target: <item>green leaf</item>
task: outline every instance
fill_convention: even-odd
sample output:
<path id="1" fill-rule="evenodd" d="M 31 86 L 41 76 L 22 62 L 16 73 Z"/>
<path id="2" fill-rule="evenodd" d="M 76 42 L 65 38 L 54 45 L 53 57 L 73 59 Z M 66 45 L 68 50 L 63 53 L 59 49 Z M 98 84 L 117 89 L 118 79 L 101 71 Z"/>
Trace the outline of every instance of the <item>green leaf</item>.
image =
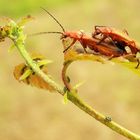
<path id="1" fill-rule="evenodd" d="M 70 83 L 70 78 L 71 77 L 67 76 L 67 82 Z"/>
<path id="2" fill-rule="evenodd" d="M 66 53 L 65 51 L 64 58 L 65 62 L 67 63 L 69 61 L 80 61 L 84 60 L 82 61 L 89 60 L 96 62 L 94 61 L 99 62 L 100 62 L 104 64 L 108 62 L 108 58 L 101 55 L 97 55 L 85 53 L 79 53 L 76 51 L 72 49 L 69 49 Z"/>
<path id="3" fill-rule="evenodd" d="M 24 80 L 32 74 L 32 70 L 31 69 L 27 69 L 19 79 L 19 81 L 20 81 Z"/>
<path id="4" fill-rule="evenodd" d="M 26 38 L 26 35 L 22 34 L 24 33 L 19 33 L 17 42 L 20 43 L 24 42 Z"/>
<path id="5" fill-rule="evenodd" d="M 17 25 L 21 27 L 22 27 L 27 23 L 33 20 L 34 18 L 29 15 L 28 16 L 21 19 L 17 22 Z"/>
<path id="6" fill-rule="evenodd" d="M 63 104 L 67 104 L 68 102 L 68 95 L 67 97 L 68 92 L 67 90 L 63 97 Z"/>
<path id="7" fill-rule="evenodd" d="M 8 25 L 12 27 L 15 27 L 17 25 L 15 21 L 11 20 L 10 21 Z"/>
<path id="8" fill-rule="evenodd" d="M 122 66 L 125 67 L 133 72 L 139 76 L 140 76 L 140 65 L 137 69 L 136 67 L 138 63 L 137 61 L 135 62 L 131 62 L 128 60 L 121 60 L 117 58 L 112 59 L 112 61 L 116 63 L 117 63 Z"/>
<path id="9" fill-rule="evenodd" d="M 63 89 L 64 94 L 65 93 L 66 93 L 68 89 L 65 87 Z"/>
<path id="10" fill-rule="evenodd" d="M 14 44 L 10 46 L 8 50 L 8 53 L 10 53 L 14 50 L 15 46 Z"/>
<path id="11" fill-rule="evenodd" d="M 38 65 L 39 67 L 48 65 L 49 64 L 53 62 L 53 61 L 45 59 L 44 60 L 40 60 L 38 63 Z"/>
<path id="12" fill-rule="evenodd" d="M 86 82 L 84 81 L 78 83 L 72 88 L 75 90 L 76 90 Z"/>

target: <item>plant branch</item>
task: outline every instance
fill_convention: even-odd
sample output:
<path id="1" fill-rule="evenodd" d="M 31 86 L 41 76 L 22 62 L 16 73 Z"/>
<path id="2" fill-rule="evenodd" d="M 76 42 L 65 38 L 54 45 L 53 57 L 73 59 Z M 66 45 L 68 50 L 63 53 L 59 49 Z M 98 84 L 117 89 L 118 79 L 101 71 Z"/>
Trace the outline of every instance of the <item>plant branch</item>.
<path id="1" fill-rule="evenodd" d="M 62 79 L 64 84 L 68 91 L 71 91 L 72 89 L 72 88 L 68 80 L 68 76 L 67 78 L 66 73 L 68 66 L 74 61 L 68 61 L 63 64 L 62 75 Z"/>
<path id="2" fill-rule="evenodd" d="M 108 121 L 107 117 L 98 112 L 84 102 L 78 97 L 76 93 L 69 92 L 68 97 L 68 99 L 82 110 L 86 112 L 88 114 L 94 118 L 107 126 L 118 133 L 132 140 L 140 140 L 140 136 L 139 136 L 128 130 L 119 125 L 113 121 Z M 41 77 L 48 83 L 53 87 L 62 95 L 64 95 L 65 94 L 62 87 L 59 85 L 54 81 L 50 79 L 47 75 L 43 73 L 37 65 L 31 58 L 28 53 L 25 49 L 25 46 L 21 44 L 22 45 L 19 45 L 14 41 L 15 44 L 20 53 L 27 63 L 32 69 L 37 74 Z"/>
<path id="3" fill-rule="evenodd" d="M 15 45 L 23 58 L 24 58 L 26 62 L 29 66 L 30 67 L 31 67 L 34 72 L 39 76 L 46 82 L 49 83 L 50 87 L 51 86 L 58 92 L 62 95 L 64 95 L 63 90 L 64 89 L 60 86 L 46 75 L 44 72 L 42 72 L 38 65 L 37 65 L 35 61 L 33 61 L 29 54 L 25 49 L 25 46 L 21 44 L 22 45 L 18 45 L 15 40 L 13 40 Z"/>
<path id="4" fill-rule="evenodd" d="M 3 32 L 6 34 L 4 34 L 5 36 L 3 37 L 8 37 L 13 40 L 14 43 L 16 47 L 20 53 L 22 57 L 23 57 L 30 68 L 39 76 L 45 81 L 53 87 L 54 87 L 54 89 L 62 95 L 62 96 L 66 94 L 65 93 L 62 87 L 54 81 L 47 76 L 46 74 L 42 72 L 38 65 L 37 65 L 35 61 L 33 61 L 29 54 L 26 50 L 25 47 L 23 30 L 19 26 L 12 22 L 12 23 L 9 27 L 8 25 L 8 29 L 6 28 L 9 31 Z M 82 110 L 84 111 L 98 121 L 104 124 L 109 127 L 109 128 L 122 135 L 130 139 L 131 140 L 140 140 L 140 136 L 124 128 L 118 124 L 113 121 L 109 118 L 103 115 L 88 105 L 83 101 L 79 98 L 75 91 L 71 91 L 70 89 L 67 96 L 70 101 Z M 63 76 L 64 80 L 66 80 L 66 71 L 70 63 L 69 63 L 65 69 L 64 67 Z M 3 38 L 2 34 L 0 32 L 1 38 Z M 68 88 L 71 89 L 71 87 Z"/>
<path id="5" fill-rule="evenodd" d="M 86 112 L 88 114 L 94 118 L 98 121 L 102 123 L 110 128 L 116 132 L 130 139 L 131 140 L 140 140 L 140 136 L 130 131 L 113 121 L 112 120 L 110 117 L 106 116 L 105 116 L 94 109 L 80 99 L 76 93 L 74 93 L 74 90 L 73 90 L 71 85 L 70 84 L 67 80 L 67 77 L 66 72 L 68 68 L 73 61 L 71 60 L 72 61 L 68 60 L 70 61 L 67 60 L 64 64 L 64 66 L 62 72 L 62 78 L 64 83 L 66 87 L 70 92 L 67 92 L 70 94 L 67 94 L 67 98 L 71 101 L 82 110 Z M 81 60 L 82 55 L 80 58 L 74 60 Z M 88 59 L 91 60 L 91 59 L 92 58 Z"/>

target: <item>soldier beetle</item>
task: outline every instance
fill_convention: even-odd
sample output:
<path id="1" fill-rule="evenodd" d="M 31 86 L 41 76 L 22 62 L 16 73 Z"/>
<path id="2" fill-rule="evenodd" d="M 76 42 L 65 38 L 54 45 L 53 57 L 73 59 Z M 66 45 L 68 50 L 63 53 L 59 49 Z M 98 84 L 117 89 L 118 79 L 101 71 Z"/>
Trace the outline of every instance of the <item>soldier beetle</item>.
<path id="1" fill-rule="evenodd" d="M 130 48 L 131 52 L 132 53 L 128 53 L 128 56 L 127 54 L 126 58 L 131 58 L 131 59 L 128 60 L 132 61 L 130 60 L 132 59 L 133 62 L 134 60 L 138 62 L 137 66 L 135 67 L 138 68 L 140 64 L 140 60 L 137 58 L 136 57 L 137 52 L 140 52 L 140 48 L 137 42 L 132 39 L 128 36 L 128 32 L 126 30 L 122 31 L 116 29 L 111 27 L 105 26 L 95 26 L 95 30 L 93 34 L 92 35 L 93 38 L 99 38 L 96 36 L 100 35 L 100 38 L 102 35 L 102 39 L 101 37 L 100 40 L 97 44 L 99 44 L 103 41 L 113 44 L 113 45 L 122 50 L 125 52 L 125 47 L 128 46 Z M 109 39 L 106 41 L 104 40 Z M 111 39 L 110 41 L 108 40 Z"/>
<path id="2" fill-rule="evenodd" d="M 91 36 L 86 35 L 83 31 L 66 31 L 60 22 L 49 12 L 46 9 L 42 8 L 42 9 L 50 15 L 56 22 L 61 28 L 62 30 L 62 32 L 50 31 L 52 32 L 42 32 L 33 34 L 33 35 L 46 34 L 50 33 L 61 34 L 60 40 L 61 38 L 62 42 L 67 38 L 71 38 L 72 40 L 71 44 L 63 51 L 64 53 L 78 41 L 82 46 L 85 52 L 87 52 L 86 49 L 87 48 L 94 51 L 93 54 L 96 53 L 98 53 L 102 55 L 109 56 L 109 58 L 117 57 L 122 56 L 127 56 L 126 58 L 128 57 L 128 53 L 127 52 L 124 48 L 125 45 L 126 47 L 126 42 L 121 40 L 120 42 L 117 40 L 116 44 L 117 45 L 112 44 L 109 42 L 103 41 L 106 39 L 100 38 L 96 38 L 95 36 L 102 33 L 103 32 L 98 32 L 97 27 L 102 27 L 100 26 L 95 26 L 95 33 Z M 131 42 L 130 39 L 127 43 L 127 45 L 129 41 L 129 46 L 130 44 L 132 47 L 131 46 L 132 51 L 134 50 L 138 50 L 132 45 L 130 43 Z M 116 40 L 117 38 L 116 36 L 112 39 L 114 39 L 112 42 Z M 138 66 L 137 64 L 136 69 L 139 65 L 139 61 L 137 60 L 138 62 Z M 117 43 L 119 43 L 121 44 L 119 46 Z M 136 51 L 132 52 L 134 53 Z M 102 35 L 104 35 L 103 33 Z M 135 56 L 134 57 L 135 59 Z"/>
<path id="3" fill-rule="evenodd" d="M 110 44 L 104 43 L 106 42 L 101 42 L 100 44 L 96 44 L 101 40 L 98 38 L 92 38 L 92 36 L 90 36 L 86 35 L 83 31 L 66 31 L 62 25 L 51 13 L 46 10 L 47 9 L 41 8 L 50 15 L 56 22 L 61 28 L 62 30 L 62 32 L 43 32 L 32 34 L 34 35 L 45 34 L 50 33 L 61 34 L 60 40 L 61 39 L 63 42 L 63 39 L 69 38 L 73 39 L 72 40 L 71 44 L 67 47 L 66 48 L 63 52 L 65 52 L 76 43 L 77 40 L 80 43 L 84 49 L 85 53 L 86 52 L 86 48 L 90 48 L 88 49 L 95 51 L 92 53 L 96 52 L 103 55 L 107 56 L 116 57 L 121 56 L 127 54 L 127 52 L 126 51 L 116 47 Z"/>
<path id="4" fill-rule="evenodd" d="M 140 52 L 140 48 L 136 42 L 137 41 L 135 41 L 128 36 L 128 32 L 125 30 L 126 31 L 121 31 L 111 27 L 103 26 L 95 26 L 95 31 L 92 35 L 93 38 L 95 38 L 98 36 L 96 35 L 101 35 L 102 37 L 100 41 L 97 43 L 101 43 L 103 41 L 108 38 L 108 39 L 112 39 L 111 40 L 114 44 L 115 45 L 121 49 L 123 49 L 124 50 L 127 45 L 130 49 L 132 54 L 137 54 L 135 53 Z"/>

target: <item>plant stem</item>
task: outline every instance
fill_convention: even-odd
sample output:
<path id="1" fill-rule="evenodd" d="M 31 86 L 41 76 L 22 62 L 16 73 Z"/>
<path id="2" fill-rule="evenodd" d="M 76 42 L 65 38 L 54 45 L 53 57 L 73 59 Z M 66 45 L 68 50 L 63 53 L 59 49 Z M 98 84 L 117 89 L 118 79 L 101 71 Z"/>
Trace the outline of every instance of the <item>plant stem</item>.
<path id="1" fill-rule="evenodd" d="M 62 78 L 65 85 L 69 91 L 72 91 L 67 93 L 70 93 L 67 95 L 69 100 L 71 101 L 82 110 L 84 111 L 91 116 L 100 122 L 104 124 L 113 130 L 122 135 L 130 139 L 131 140 L 140 140 L 140 136 L 139 136 L 128 130 L 111 120 L 111 118 L 107 116 L 105 116 L 98 112 L 88 105 L 81 100 L 77 95 L 78 94 L 71 92 L 73 91 L 72 87 L 68 81 L 67 83 L 67 77 L 66 72 L 68 68 L 73 61 L 69 61 L 71 60 L 64 62 L 64 66 L 62 72 Z"/>
<path id="2" fill-rule="evenodd" d="M 64 84 L 68 91 L 69 89 L 69 92 L 72 88 L 69 82 L 68 81 L 66 74 L 66 73 L 68 66 L 74 61 L 67 61 L 67 62 L 63 64 L 62 75 L 62 79 Z"/>
<path id="3" fill-rule="evenodd" d="M 14 40 L 15 45 L 19 51 L 22 57 L 24 58 L 26 62 L 38 76 L 39 76 L 51 86 L 58 92 L 62 95 L 64 95 L 63 90 L 63 88 L 54 81 L 47 76 L 44 72 L 42 72 L 38 65 L 37 65 L 35 61 L 33 61 L 29 54 L 25 49 L 25 46 L 23 45 L 18 45 Z"/>
<path id="4" fill-rule="evenodd" d="M 124 128 L 118 124 L 111 120 L 108 120 L 107 117 L 98 112 L 81 100 L 78 96 L 78 95 L 72 92 L 69 92 L 68 95 L 68 99 L 74 104 L 82 110 L 84 111 L 88 114 L 94 118 L 98 121 L 104 124 L 116 132 L 126 137 L 131 140 L 140 140 L 140 136 Z M 47 76 L 47 75 L 43 73 L 37 65 L 31 58 L 27 51 L 26 50 L 24 45 L 16 43 L 16 41 L 12 39 L 14 41 L 15 45 L 22 56 L 25 60 L 27 64 L 31 67 L 34 72 L 38 75 L 45 81 L 48 83 L 62 95 L 64 95 L 65 94 L 62 87 L 54 81 Z M 66 67 L 64 74 L 65 74 L 67 68 Z"/>
<path id="5" fill-rule="evenodd" d="M 111 120 L 107 120 L 107 117 L 98 112 L 84 102 L 76 96 L 74 94 L 70 93 L 66 96 L 68 96 L 68 99 L 82 110 L 84 111 L 88 114 L 94 118 L 98 121 L 102 123 L 110 128 L 116 132 L 126 137 L 131 140 L 140 140 L 140 136 L 134 133 L 123 127 L 115 122 Z"/>

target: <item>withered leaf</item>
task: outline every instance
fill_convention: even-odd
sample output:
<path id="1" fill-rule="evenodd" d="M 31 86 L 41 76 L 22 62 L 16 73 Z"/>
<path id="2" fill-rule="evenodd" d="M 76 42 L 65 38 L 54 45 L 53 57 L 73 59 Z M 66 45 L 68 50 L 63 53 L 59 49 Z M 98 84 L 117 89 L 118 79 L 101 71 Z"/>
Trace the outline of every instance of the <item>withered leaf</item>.
<path id="1" fill-rule="evenodd" d="M 49 90 L 51 92 L 55 90 L 55 89 L 46 82 L 40 77 L 35 73 L 34 72 L 30 72 L 32 73 L 24 79 L 21 80 L 21 76 L 28 70 L 30 69 L 29 66 L 25 65 L 27 64 L 22 63 L 18 65 L 15 67 L 15 68 L 13 73 L 16 80 L 19 80 L 17 81 L 22 82 L 29 85 L 34 86 L 38 88 Z M 42 66 L 40 67 L 42 71 L 46 74 L 47 74 L 47 66 Z"/>

